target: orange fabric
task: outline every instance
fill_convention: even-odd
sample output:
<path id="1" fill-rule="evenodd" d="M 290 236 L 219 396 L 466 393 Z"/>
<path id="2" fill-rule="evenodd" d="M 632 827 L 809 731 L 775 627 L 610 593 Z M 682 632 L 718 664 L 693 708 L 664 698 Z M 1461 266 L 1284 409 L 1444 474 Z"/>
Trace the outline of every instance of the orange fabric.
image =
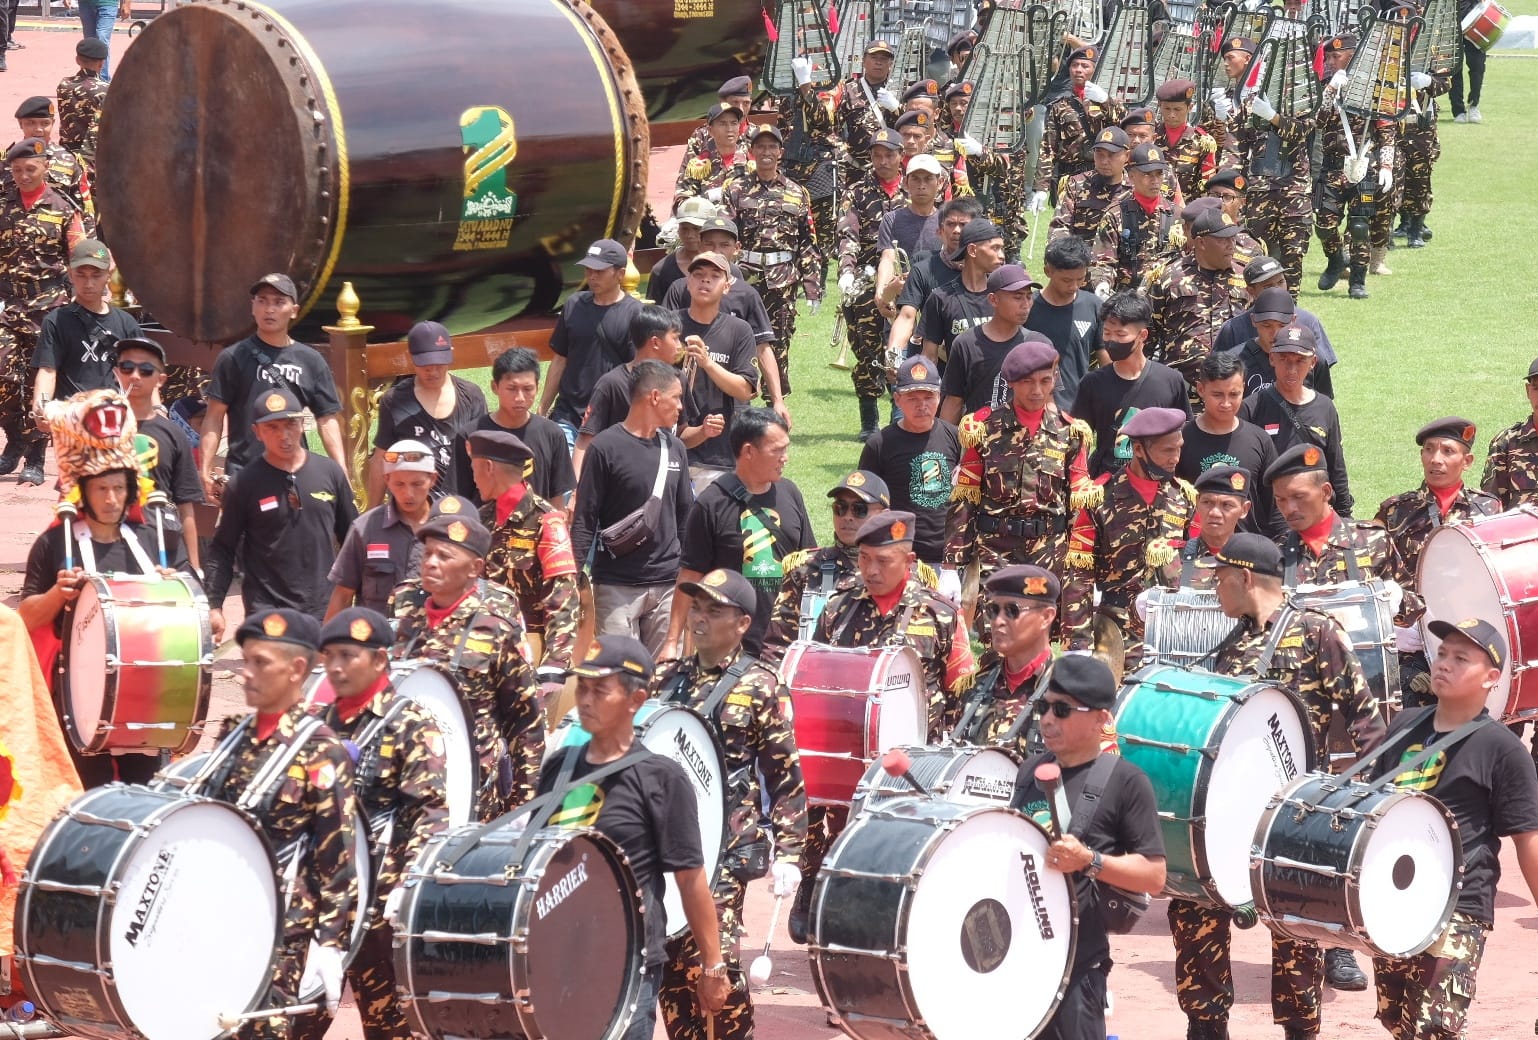
<path id="1" fill-rule="evenodd" d="M 19 788 L 0 823 L 0 847 L 17 871 L 24 868 L 42 831 L 66 805 L 83 792 L 70 757 L 61 727 L 28 633 L 16 611 L 0 605 L 0 723 L 14 768 L 14 782 Z M 0 956 L 13 953 L 15 887 L 0 889 Z"/>

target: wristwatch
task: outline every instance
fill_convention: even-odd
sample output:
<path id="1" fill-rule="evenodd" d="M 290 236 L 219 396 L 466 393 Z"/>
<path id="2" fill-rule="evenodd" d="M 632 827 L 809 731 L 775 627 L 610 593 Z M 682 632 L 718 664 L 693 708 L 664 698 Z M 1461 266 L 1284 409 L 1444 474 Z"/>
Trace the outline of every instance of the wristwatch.
<path id="1" fill-rule="evenodd" d="M 711 967 L 703 968 L 702 975 L 706 977 L 724 979 L 728 978 L 728 968 L 725 962 L 723 961 Z"/>
<path id="2" fill-rule="evenodd" d="M 1084 875 L 1090 879 L 1095 879 L 1102 870 L 1104 861 L 1102 853 L 1098 851 L 1094 851 L 1090 862 L 1083 870 Z"/>

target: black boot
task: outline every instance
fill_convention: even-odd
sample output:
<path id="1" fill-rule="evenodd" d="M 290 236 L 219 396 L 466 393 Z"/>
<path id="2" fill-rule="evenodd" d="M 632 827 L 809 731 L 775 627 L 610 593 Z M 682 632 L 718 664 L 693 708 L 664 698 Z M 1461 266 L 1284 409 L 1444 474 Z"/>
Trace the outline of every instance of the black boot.
<path id="1" fill-rule="evenodd" d="M 1353 299 L 1367 299 L 1369 295 L 1365 282 L 1367 270 L 1365 265 L 1353 264 L 1350 267 L 1349 297 Z"/>
<path id="2" fill-rule="evenodd" d="M 1187 1034 L 1187 1040 L 1229 1040 L 1229 1034 L 1226 1020 L 1200 1020 L 1192 1019 L 1188 1021 Z"/>
<path id="3" fill-rule="evenodd" d="M 788 917 L 787 927 L 790 938 L 797 944 L 806 944 L 809 937 L 811 900 L 814 887 L 814 880 L 803 876 L 802 882 L 798 887 L 794 902 Z"/>
<path id="4" fill-rule="evenodd" d="M 1327 266 L 1318 281 L 1318 290 L 1327 291 L 1333 288 L 1347 271 L 1348 267 L 1347 255 L 1343 251 L 1332 254 L 1327 254 Z"/>
<path id="5" fill-rule="evenodd" d="M 862 397 L 859 400 L 859 406 L 861 427 L 858 435 L 858 439 L 862 444 L 875 434 L 879 420 L 879 399 Z"/>
<path id="6" fill-rule="evenodd" d="M 1358 965 L 1354 953 L 1347 949 L 1325 949 L 1326 980 L 1332 988 L 1344 991 L 1361 991 L 1367 988 L 1368 980 Z"/>
<path id="7" fill-rule="evenodd" d="M 1284 1040 L 1318 1040 L 1319 1033 L 1315 1032 L 1309 1032 L 1301 1028 L 1293 1027 L 1286 1027 L 1284 1031 Z"/>
<path id="8" fill-rule="evenodd" d="M 1428 244 L 1433 238 L 1433 231 L 1425 224 L 1426 216 L 1422 215 L 1419 220 L 1418 228 L 1422 241 Z"/>
<path id="9" fill-rule="evenodd" d="M 18 477 L 18 484 L 40 485 L 44 482 L 43 457 L 46 450 L 46 441 L 28 447 L 25 456 L 23 467 Z"/>
<path id="10" fill-rule="evenodd" d="M 8 447 L 2 456 L 0 454 L 0 476 L 8 475 L 15 471 L 21 461 L 22 455 L 21 450 Z"/>
<path id="11" fill-rule="evenodd" d="M 1424 248 L 1426 244 L 1424 229 L 1424 216 L 1417 216 L 1411 219 L 1411 225 L 1407 232 L 1406 246 L 1413 249 Z"/>

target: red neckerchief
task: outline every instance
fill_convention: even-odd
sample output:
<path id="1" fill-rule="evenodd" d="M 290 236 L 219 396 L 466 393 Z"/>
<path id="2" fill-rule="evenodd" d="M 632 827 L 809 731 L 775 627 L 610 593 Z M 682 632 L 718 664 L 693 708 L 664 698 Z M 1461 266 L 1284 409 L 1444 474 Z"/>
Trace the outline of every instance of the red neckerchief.
<path id="1" fill-rule="evenodd" d="M 893 198 L 901 188 L 902 180 L 902 176 L 900 175 L 890 181 L 878 181 L 883 190 L 889 198 Z"/>
<path id="2" fill-rule="evenodd" d="M 1126 474 L 1129 484 L 1146 505 L 1152 505 L 1158 489 L 1158 482 L 1147 478 L 1137 476 L 1129 468 Z"/>
<path id="3" fill-rule="evenodd" d="M 424 614 L 430 628 L 438 628 L 474 591 L 474 586 L 466 592 L 448 608 L 436 608 L 430 598 L 424 603 Z"/>
<path id="4" fill-rule="evenodd" d="M 1462 489 L 1462 483 L 1460 482 L 1444 489 L 1430 488 L 1437 502 L 1441 516 L 1445 517 L 1448 513 Z"/>
<path id="5" fill-rule="evenodd" d="M 1152 215 L 1158 207 L 1160 201 L 1159 197 L 1146 198 L 1134 191 L 1131 193 L 1133 198 L 1138 204 L 1147 214 Z"/>
<path id="6" fill-rule="evenodd" d="M 35 206 L 40 200 L 47 188 L 46 182 L 33 193 L 19 192 L 21 200 L 25 208 L 29 210 Z"/>
<path id="7" fill-rule="evenodd" d="M 1077 97 L 1082 101 L 1084 97 L 1084 86 L 1074 86 L 1071 88 L 1076 97 Z"/>
<path id="8" fill-rule="evenodd" d="M 1012 671 L 1005 667 L 1005 677 L 1006 687 L 1012 694 L 1023 686 L 1028 679 L 1039 673 L 1051 656 L 1050 646 L 1037 655 L 1022 669 L 1018 671 Z"/>
<path id="9" fill-rule="evenodd" d="M 1317 524 L 1299 533 L 1300 538 L 1313 552 L 1316 556 L 1322 553 L 1324 547 L 1328 540 L 1328 536 L 1334 524 L 1336 515 L 1333 510 L 1327 508 L 1325 517 Z"/>
<path id="10" fill-rule="evenodd" d="M 1020 424 L 1028 430 L 1032 437 L 1036 436 L 1039 431 L 1044 418 L 1045 410 L 1027 411 L 1015 404 L 1014 409 L 1016 417 Z"/>
<path id="11" fill-rule="evenodd" d="M 880 615 L 885 616 L 891 613 L 901 598 L 906 588 L 907 578 L 892 592 L 883 596 L 879 596 L 873 593 L 871 595 Z"/>
<path id="12" fill-rule="evenodd" d="M 500 527 L 517 507 L 521 502 L 527 492 L 527 484 L 520 480 L 514 483 L 510 488 L 497 498 L 496 505 L 496 523 Z"/>
<path id="13" fill-rule="evenodd" d="M 275 733 L 285 712 L 267 713 L 258 712 L 256 717 L 255 734 L 258 741 L 265 741 Z"/>
<path id="14" fill-rule="evenodd" d="M 381 676 L 371 688 L 363 693 L 351 698 L 337 698 L 334 703 L 341 720 L 345 722 L 352 722 L 359 714 L 386 686 L 390 682 L 388 673 Z"/>
<path id="15" fill-rule="evenodd" d="M 1172 129 L 1167 126 L 1164 127 L 1166 139 L 1170 146 L 1178 145 L 1190 128 L 1189 123 L 1176 129 Z"/>

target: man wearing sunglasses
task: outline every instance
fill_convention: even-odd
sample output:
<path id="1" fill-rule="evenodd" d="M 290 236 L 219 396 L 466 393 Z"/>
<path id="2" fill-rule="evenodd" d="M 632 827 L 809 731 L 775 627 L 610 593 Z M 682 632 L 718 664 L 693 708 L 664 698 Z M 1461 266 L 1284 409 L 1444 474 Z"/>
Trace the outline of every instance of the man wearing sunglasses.
<path id="1" fill-rule="evenodd" d="M 1110 722 L 1118 688 L 1108 666 L 1093 656 L 1071 653 L 1060 657 L 1034 710 L 1047 754 L 1028 759 L 1018 772 L 1012 804 L 1055 833 L 1047 852 L 1045 867 L 1073 877 L 1079 911 L 1073 964 L 1066 991 L 1049 1024 L 1039 1036 L 1048 1040 L 1088 1040 L 1105 1036 L 1105 1002 L 1111 961 L 1107 927 L 1100 908 L 1105 896 L 1101 883 L 1129 892 L 1158 893 L 1166 881 L 1165 855 L 1153 789 L 1147 775 L 1125 758 L 1102 750 L 1102 734 Z M 1066 835 L 1057 833 L 1053 793 L 1035 780 L 1036 767 L 1052 762 L 1061 768 L 1060 786 L 1072 813 Z"/>
<path id="2" fill-rule="evenodd" d="M 1283 556 L 1275 544 L 1261 535 L 1240 531 L 1232 535 L 1216 555 L 1216 592 L 1224 614 L 1241 623 L 1217 650 L 1212 671 L 1229 676 L 1253 676 L 1283 685 L 1299 695 L 1308 710 L 1316 761 L 1325 761 L 1331 718 L 1339 704 L 1356 751 L 1364 755 L 1382 740 L 1386 728 L 1346 633 L 1331 615 L 1290 601 L 1283 583 Z M 1191 1023 L 1191 1036 L 1224 1040 L 1234 993 L 1229 953 L 1231 918 L 1228 912 L 1173 898 L 1168 913 L 1174 945 L 1178 1001 Z M 1326 954 L 1315 944 L 1272 937 L 1272 1007 L 1274 1020 L 1284 1028 L 1286 1040 L 1315 1040 L 1319 1035 Z"/>
<path id="3" fill-rule="evenodd" d="M 349 529 L 328 576 L 333 587 L 326 614 L 328 621 L 340 612 L 356 605 L 388 615 L 390 598 L 397 585 L 418 574 L 422 549 L 415 532 L 428 520 L 437 482 L 436 463 L 431 447 L 416 440 L 398 440 L 382 453 L 386 494 L 385 502 L 362 513 Z"/>
<path id="4" fill-rule="evenodd" d="M 139 432 L 154 441 L 153 459 L 145 459 L 148 475 L 158 489 L 166 495 L 174 509 L 161 509 L 161 522 L 166 529 L 180 531 L 193 573 L 202 573 L 195 506 L 204 502 L 203 486 L 199 478 L 191 444 L 181 428 L 158 409 L 156 395 L 167 379 L 165 349 L 154 339 L 135 337 L 120 340 L 114 345 L 116 382 L 128 400 L 137 422 Z"/>
<path id="5" fill-rule="evenodd" d="M 984 613 L 990 632 L 990 652 L 979 665 L 979 678 L 968 695 L 961 719 L 950 734 L 953 742 L 979 746 L 998 746 L 1014 750 L 1023 760 L 1040 747 L 1030 707 L 1042 696 L 1053 665 L 1051 634 L 1061 594 L 1060 580 L 1048 570 L 1028 565 L 1015 565 L 998 570 L 987 580 L 988 601 Z"/>

